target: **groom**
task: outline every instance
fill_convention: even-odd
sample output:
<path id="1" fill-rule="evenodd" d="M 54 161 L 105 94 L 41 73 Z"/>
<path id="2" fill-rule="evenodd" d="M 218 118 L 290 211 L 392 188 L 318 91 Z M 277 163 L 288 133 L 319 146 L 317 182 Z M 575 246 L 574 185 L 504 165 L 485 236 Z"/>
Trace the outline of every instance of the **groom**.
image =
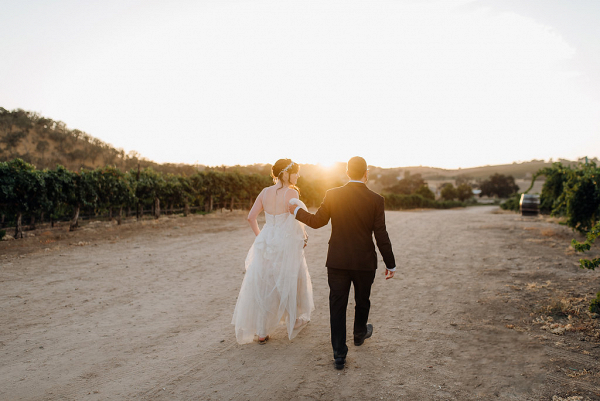
<path id="1" fill-rule="evenodd" d="M 326 264 L 328 274 L 330 311 L 331 338 L 333 349 L 336 369 L 343 370 L 348 349 L 346 342 L 346 312 L 351 283 L 354 287 L 355 299 L 354 344 L 359 347 L 373 332 L 373 325 L 367 324 L 370 307 L 370 293 L 377 266 L 377 256 L 372 238 L 373 234 L 386 266 L 385 279 L 393 278 L 396 266 L 391 243 L 386 229 L 383 197 L 367 188 L 368 171 L 366 161 L 360 157 L 352 157 L 347 164 L 347 174 L 350 180 L 346 185 L 328 190 L 321 205 L 314 215 L 294 205 L 290 205 L 289 210 L 300 221 L 312 228 L 317 229 L 324 226 L 331 220 L 332 227 Z"/>

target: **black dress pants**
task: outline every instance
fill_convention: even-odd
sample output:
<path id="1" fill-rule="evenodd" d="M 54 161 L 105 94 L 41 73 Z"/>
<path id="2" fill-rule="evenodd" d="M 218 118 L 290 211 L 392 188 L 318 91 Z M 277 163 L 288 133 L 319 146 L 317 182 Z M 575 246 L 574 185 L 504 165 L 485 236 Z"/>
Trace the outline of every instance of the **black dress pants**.
<path id="1" fill-rule="evenodd" d="M 331 340 L 334 354 L 334 358 L 345 358 L 349 349 L 346 344 L 346 313 L 351 283 L 354 287 L 355 301 L 354 336 L 359 338 L 367 334 L 367 324 L 370 307 L 370 294 L 376 271 L 374 270 L 356 270 L 328 269 L 328 282 L 330 289 L 329 301 L 330 307 Z"/>

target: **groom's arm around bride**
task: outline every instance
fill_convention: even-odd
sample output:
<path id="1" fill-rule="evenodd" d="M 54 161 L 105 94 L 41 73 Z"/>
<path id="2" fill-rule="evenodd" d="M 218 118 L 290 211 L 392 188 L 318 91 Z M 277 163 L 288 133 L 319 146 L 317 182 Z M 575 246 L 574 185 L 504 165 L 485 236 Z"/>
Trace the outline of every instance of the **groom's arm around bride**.
<path id="1" fill-rule="evenodd" d="M 324 227 L 331 219 L 332 229 L 326 264 L 327 268 L 354 270 L 375 270 L 377 266 L 377 257 L 375 247 L 372 240 L 373 235 L 386 267 L 386 278 L 392 278 L 396 264 L 385 222 L 384 201 L 383 197 L 369 189 L 366 185 L 367 177 L 366 162 L 361 158 L 352 158 L 348 164 L 348 174 L 350 181 L 344 186 L 328 190 L 319 208 L 315 214 L 310 213 L 294 205 L 290 205 L 290 212 L 296 215 L 296 219 L 314 229 Z M 351 162 L 358 159 L 358 173 L 363 172 L 357 179 L 357 173 L 352 171 L 354 166 Z"/>

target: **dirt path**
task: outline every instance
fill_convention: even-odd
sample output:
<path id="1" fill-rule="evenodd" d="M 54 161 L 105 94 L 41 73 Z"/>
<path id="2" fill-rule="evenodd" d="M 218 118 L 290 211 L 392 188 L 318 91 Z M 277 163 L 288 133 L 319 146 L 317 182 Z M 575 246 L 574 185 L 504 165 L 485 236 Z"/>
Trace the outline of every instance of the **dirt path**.
<path id="1" fill-rule="evenodd" d="M 576 268 L 577 257 L 566 249 L 572 234 L 566 228 L 535 218 L 523 218 L 514 214 L 495 214 L 496 207 L 478 207 L 459 210 L 400 212 L 387 212 L 387 222 L 398 264 L 397 277 L 385 283 L 380 268 L 373 288 L 371 318 L 375 331 L 361 348 L 351 345 L 344 372 L 333 370 L 329 333 L 326 271 L 324 265 L 329 229 L 309 230 L 310 240 L 306 253 L 314 288 L 316 310 L 308 327 L 290 343 L 282 327 L 267 345 L 237 345 L 230 320 L 243 277 L 243 261 L 254 238 L 241 212 L 166 219 L 117 227 L 110 224 L 72 234 L 49 232 L 27 240 L 0 244 L 0 400 L 108 399 L 299 400 L 385 399 L 438 400 L 531 400 L 579 394 L 586 399 L 600 399 L 600 349 L 596 340 L 577 333 L 551 334 L 532 322 L 551 295 L 577 288 L 584 298 L 600 288 L 600 274 Z"/>

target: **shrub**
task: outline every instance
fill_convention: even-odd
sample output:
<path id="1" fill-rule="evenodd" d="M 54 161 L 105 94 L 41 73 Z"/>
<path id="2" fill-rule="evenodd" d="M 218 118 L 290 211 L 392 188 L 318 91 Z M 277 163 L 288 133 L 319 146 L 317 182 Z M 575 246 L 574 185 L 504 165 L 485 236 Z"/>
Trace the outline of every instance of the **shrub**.
<path id="1" fill-rule="evenodd" d="M 465 183 L 463 183 L 459 185 L 458 184 L 456 190 L 458 199 L 463 202 L 473 197 L 472 187 Z"/>
<path id="2" fill-rule="evenodd" d="M 425 198 L 420 195 L 412 194 L 414 195 L 406 195 L 383 193 L 387 210 L 405 210 L 419 208 L 425 208 L 446 209 L 460 207 L 465 207 L 465 203 L 458 201 L 438 201 L 431 199 Z"/>
<path id="3" fill-rule="evenodd" d="M 496 196 L 500 198 L 506 198 L 518 191 L 519 187 L 515 183 L 513 176 L 507 176 L 500 174 L 494 174 L 488 179 L 483 181 L 480 185 L 481 192 L 479 196 L 487 196 L 489 197 Z"/>
<path id="4" fill-rule="evenodd" d="M 446 201 L 450 201 L 458 197 L 458 194 L 456 188 L 450 183 L 446 183 L 448 184 L 445 184 L 441 191 L 441 197 Z"/>
<path id="5" fill-rule="evenodd" d="M 447 209 L 460 207 L 464 207 L 466 206 L 464 202 L 457 201 L 453 200 L 448 200 L 450 201 L 435 201 L 436 205 L 433 207 L 440 209 Z"/>
<path id="6" fill-rule="evenodd" d="M 585 164 L 579 164 L 575 169 L 556 162 L 550 167 L 539 170 L 534 176 L 530 187 L 526 193 L 531 189 L 536 179 L 541 175 L 547 176 L 542 191 L 540 201 L 540 208 L 542 212 L 549 212 L 554 216 L 563 216 L 567 218 L 566 225 L 583 233 L 589 232 L 600 215 L 600 182 L 598 178 L 600 174 L 600 168 L 593 162 Z"/>
<path id="7" fill-rule="evenodd" d="M 534 176 L 530 187 L 526 192 L 530 190 L 538 176 L 545 174 L 546 178 L 541 195 L 541 210 L 550 211 L 553 216 L 566 216 L 566 225 L 586 235 L 586 239 L 583 243 L 572 239 L 571 244 L 577 252 L 585 252 L 590 250 L 594 242 L 600 235 L 600 176 L 600 168 L 593 162 L 588 163 L 586 157 L 586 163 L 580 163 L 576 168 L 566 167 L 559 163 L 554 163 L 552 167 L 541 169 Z M 592 270 L 600 266 L 600 257 L 590 259 L 579 259 L 580 267 Z M 600 314 L 600 292 L 590 305 L 590 311 Z"/>
<path id="8" fill-rule="evenodd" d="M 424 184 L 416 190 L 414 194 L 419 195 L 426 199 L 429 199 L 434 200 L 435 198 L 435 194 L 429 189 L 428 185 Z"/>
<path id="9" fill-rule="evenodd" d="M 574 239 L 572 240 L 571 244 L 577 252 L 585 252 L 590 250 L 595 241 L 600 235 L 600 221 L 598 221 L 586 235 L 586 241 L 582 242 L 579 242 Z M 600 258 L 596 258 L 592 259 L 580 259 L 580 268 L 586 268 L 591 270 L 595 270 L 595 268 L 600 266 Z"/>
<path id="10" fill-rule="evenodd" d="M 589 309 L 591 313 L 596 313 L 600 314 L 600 293 L 599 291 L 596 295 L 596 298 L 591 301 Z"/>
<path id="11" fill-rule="evenodd" d="M 407 195 L 416 193 L 419 189 L 426 185 L 426 182 L 422 178 L 420 174 L 416 174 L 412 175 L 408 174 L 405 174 L 405 178 L 399 181 L 395 185 L 383 189 L 387 193 L 402 194 Z"/>
<path id="12" fill-rule="evenodd" d="M 501 204 L 500 207 L 504 210 L 509 210 L 518 212 L 520 209 L 520 194 L 517 193 Z"/>

